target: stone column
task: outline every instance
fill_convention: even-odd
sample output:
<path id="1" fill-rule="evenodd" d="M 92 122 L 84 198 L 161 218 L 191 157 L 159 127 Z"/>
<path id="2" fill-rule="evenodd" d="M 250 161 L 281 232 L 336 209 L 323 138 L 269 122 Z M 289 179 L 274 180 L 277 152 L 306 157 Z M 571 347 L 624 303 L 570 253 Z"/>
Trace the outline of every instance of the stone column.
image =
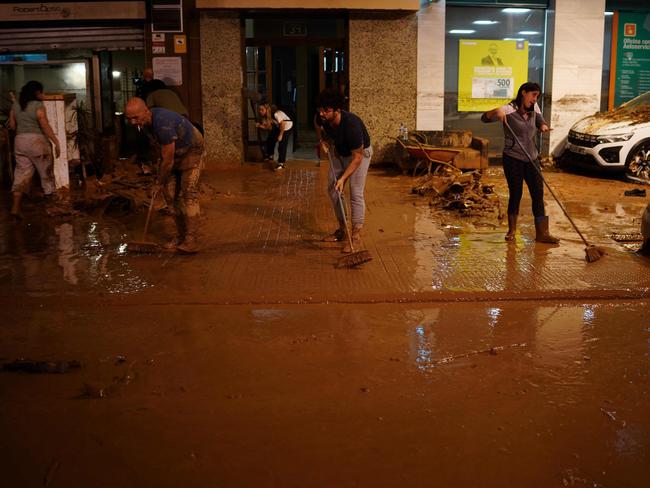
<path id="1" fill-rule="evenodd" d="M 242 107 L 242 89 L 243 85 L 242 74 L 242 41 L 239 14 L 232 12 L 220 12 L 218 13 L 202 13 L 200 22 L 201 44 L 201 69 L 203 120 L 204 125 L 208 167 L 229 167 L 242 164 L 244 157 L 243 150 Z"/>
<path id="2" fill-rule="evenodd" d="M 577 120 L 600 110 L 604 27 L 605 0 L 551 0 L 551 17 L 549 25 L 548 45 L 552 46 L 551 62 L 546 64 L 550 71 L 546 78 L 551 80 L 550 89 L 550 104 L 551 109 L 550 124 L 554 130 L 550 133 L 549 152 L 558 157 L 563 151 L 569 129 Z"/>
<path id="3" fill-rule="evenodd" d="M 418 14 L 417 41 L 417 115 L 416 130 L 444 130 L 444 85 L 445 63 L 445 0 L 441 0 L 435 3 L 423 7 Z"/>
<path id="4" fill-rule="evenodd" d="M 411 129 L 415 127 L 416 117 L 417 73 L 417 14 L 413 12 L 391 12 L 387 13 L 351 13 L 349 24 L 349 46 L 350 110 L 361 117 L 369 131 L 374 151 L 373 162 L 393 162 L 398 154 L 395 139 L 399 134 L 399 127 L 401 122 Z"/>

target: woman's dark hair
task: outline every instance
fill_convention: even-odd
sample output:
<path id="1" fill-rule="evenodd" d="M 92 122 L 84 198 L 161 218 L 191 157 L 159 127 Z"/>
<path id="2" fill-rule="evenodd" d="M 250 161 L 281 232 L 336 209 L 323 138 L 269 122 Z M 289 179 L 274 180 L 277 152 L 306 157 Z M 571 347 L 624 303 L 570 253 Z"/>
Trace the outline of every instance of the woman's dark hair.
<path id="1" fill-rule="evenodd" d="M 37 95 L 38 92 L 43 92 L 43 86 L 40 82 L 32 80 L 28 82 L 23 86 L 19 95 L 19 102 L 21 110 L 25 110 L 29 102 L 34 100 L 38 100 Z"/>
<path id="2" fill-rule="evenodd" d="M 331 88 L 327 88 L 320 93 L 317 100 L 317 108 L 331 108 L 335 110 L 339 110 L 343 109 L 345 100 L 343 96 L 338 89 Z"/>
<path id="3" fill-rule="evenodd" d="M 517 95 L 514 101 L 518 109 L 521 105 L 524 90 L 526 92 L 536 91 L 541 93 L 541 88 L 539 84 L 534 82 L 526 82 L 521 85 L 518 90 Z"/>

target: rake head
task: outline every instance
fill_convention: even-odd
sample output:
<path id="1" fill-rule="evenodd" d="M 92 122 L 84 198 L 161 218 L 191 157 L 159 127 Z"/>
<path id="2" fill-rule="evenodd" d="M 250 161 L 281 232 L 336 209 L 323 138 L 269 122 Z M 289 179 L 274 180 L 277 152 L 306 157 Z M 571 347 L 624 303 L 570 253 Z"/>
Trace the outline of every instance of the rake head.
<path id="1" fill-rule="evenodd" d="M 339 258 L 337 262 L 336 268 L 353 268 L 370 261 L 373 259 L 368 250 L 361 250 L 346 255 Z"/>

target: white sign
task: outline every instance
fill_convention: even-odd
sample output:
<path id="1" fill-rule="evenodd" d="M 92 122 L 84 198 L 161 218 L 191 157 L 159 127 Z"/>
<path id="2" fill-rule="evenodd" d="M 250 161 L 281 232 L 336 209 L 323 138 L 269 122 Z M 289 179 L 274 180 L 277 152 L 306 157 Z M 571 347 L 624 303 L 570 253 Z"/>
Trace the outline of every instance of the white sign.
<path id="1" fill-rule="evenodd" d="M 106 19 L 109 11 L 111 19 L 144 19 L 146 15 L 145 1 L 141 0 L 131 1 L 105 1 L 71 2 L 13 3 L 2 1 L 0 5 L 0 21 L 22 21 L 51 20 L 81 20 Z"/>
<path id="2" fill-rule="evenodd" d="M 183 78 L 182 75 L 182 62 L 181 57 L 153 57 L 152 66 L 156 79 L 162 80 L 166 85 L 173 86 L 178 86 L 182 85 Z"/>

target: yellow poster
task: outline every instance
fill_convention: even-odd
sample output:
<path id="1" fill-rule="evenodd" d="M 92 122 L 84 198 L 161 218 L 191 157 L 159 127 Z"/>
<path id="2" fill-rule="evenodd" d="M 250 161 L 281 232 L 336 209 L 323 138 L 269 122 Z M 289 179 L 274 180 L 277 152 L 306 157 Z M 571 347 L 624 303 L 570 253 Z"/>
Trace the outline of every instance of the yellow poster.
<path id="1" fill-rule="evenodd" d="M 483 112 L 507 103 L 515 97 L 516 91 L 521 84 L 527 81 L 528 73 L 528 41 L 518 40 L 481 40 L 469 39 L 459 41 L 458 111 L 468 111 Z"/>

